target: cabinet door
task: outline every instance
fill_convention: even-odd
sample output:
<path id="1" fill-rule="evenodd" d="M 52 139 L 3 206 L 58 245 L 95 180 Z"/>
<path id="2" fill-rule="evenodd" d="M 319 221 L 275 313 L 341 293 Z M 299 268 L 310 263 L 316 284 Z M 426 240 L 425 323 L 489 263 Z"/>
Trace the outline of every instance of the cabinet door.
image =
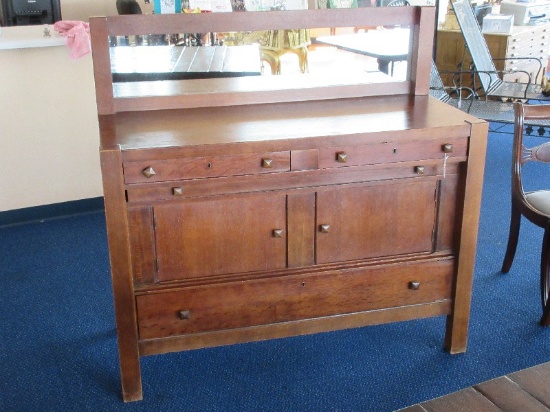
<path id="1" fill-rule="evenodd" d="M 284 268 L 286 264 L 286 197 L 283 193 L 277 195 L 234 196 L 186 201 L 181 203 L 169 204 L 154 207 L 155 245 L 157 260 L 157 282 L 224 274 Z"/>
<path id="2" fill-rule="evenodd" d="M 330 191 L 319 192 L 317 199 L 317 221 L 316 256 L 318 264 L 375 257 L 427 252 L 433 251 L 436 217 L 437 179 L 416 179 L 408 182 L 400 181 L 390 183 L 341 187 Z"/>

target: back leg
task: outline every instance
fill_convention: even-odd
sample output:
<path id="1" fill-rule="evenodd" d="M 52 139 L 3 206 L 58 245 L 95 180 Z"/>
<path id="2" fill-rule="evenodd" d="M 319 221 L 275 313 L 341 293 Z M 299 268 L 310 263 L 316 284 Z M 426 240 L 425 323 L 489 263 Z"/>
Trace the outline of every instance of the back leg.
<path id="1" fill-rule="evenodd" d="M 507 247 L 501 270 L 502 273 L 508 273 L 512 265 L 515 255 L 517 247 L 519 236 L 520 227 L 521 219 L 521 214 L 518 209 L 514 206 L 514 202 L 512 201 L 511 215 L 510 222 L 509 235 Z"/>

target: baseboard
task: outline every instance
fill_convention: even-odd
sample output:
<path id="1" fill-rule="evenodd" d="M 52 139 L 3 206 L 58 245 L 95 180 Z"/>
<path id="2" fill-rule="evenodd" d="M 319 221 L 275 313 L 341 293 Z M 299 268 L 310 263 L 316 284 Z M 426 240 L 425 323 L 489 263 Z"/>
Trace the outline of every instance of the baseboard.
<path id="1" fill-rule="evenodd" d="M 103 197 L 92 198 L 33 207 L 19 209 L 7 211 L 0 211 L 0 227 L 53 219 L 72 215 L 102 211 L 104 207 Z"/>

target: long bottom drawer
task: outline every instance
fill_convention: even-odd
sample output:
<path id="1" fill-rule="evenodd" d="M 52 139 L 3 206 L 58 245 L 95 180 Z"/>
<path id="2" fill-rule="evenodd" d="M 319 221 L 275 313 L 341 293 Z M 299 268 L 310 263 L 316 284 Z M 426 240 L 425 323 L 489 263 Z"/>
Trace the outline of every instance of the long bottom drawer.
<path id="1" fill-rule="evenodd" d="M 192 287 L 136 296 L 140 339 L 148 339 L 244 327 L 364 311 L 433 302 L 451 298 L 453 273 L 453 258 L 332 271 Z"/>

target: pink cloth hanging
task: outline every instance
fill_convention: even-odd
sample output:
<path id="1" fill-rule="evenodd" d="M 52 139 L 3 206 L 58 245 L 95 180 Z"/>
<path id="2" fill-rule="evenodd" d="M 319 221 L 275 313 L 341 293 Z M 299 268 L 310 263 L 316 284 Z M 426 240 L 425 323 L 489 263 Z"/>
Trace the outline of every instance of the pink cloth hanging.
<path id="1" fill-rule="evenodd" d="M 89 24 L 82 21 L 62 21 L 55 22 L 54 28 L 61 36 L 65 37 L 65 42 L 69 50 L 70 55 L 73 60 L 75 60 L 91 52 L 91 45 L 89 31 Z"/>

